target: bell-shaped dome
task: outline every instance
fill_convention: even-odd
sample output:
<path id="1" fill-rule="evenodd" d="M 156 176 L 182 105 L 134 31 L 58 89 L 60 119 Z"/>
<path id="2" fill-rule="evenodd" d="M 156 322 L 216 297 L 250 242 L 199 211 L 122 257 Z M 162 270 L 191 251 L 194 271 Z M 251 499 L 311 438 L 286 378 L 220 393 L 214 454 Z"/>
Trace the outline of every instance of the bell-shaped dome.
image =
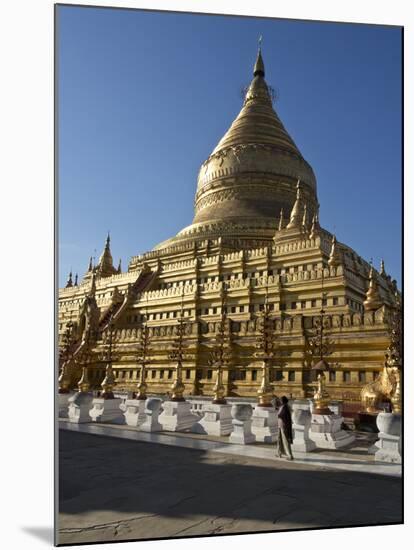
<path id="1" fill-rule="evenodd" d="M 211 154 L 202 165 L 199 172 L 195 202 L 195 215 L 192 225 L 184 229 L 173 239 L 158 246 L 163 246 L 172 241 L 198 237 L 207 238 L 227 235 L 235 237 L 271 239 L 277 226 L 279 213 L 283 209 L 286 213 L 290 211 L 295 201 L 297 180 L 301 180 L 303 199 L 307 206 L 309 217 L 313 216 L 317 209 L 316 182 L 312 168 L 304 159 L 274 110 L 269 89 L 264 78 L 265 70 L 260 48 L 254 68 L 253 79 L 247 90 L 243 106 L 239 114 Z"/>

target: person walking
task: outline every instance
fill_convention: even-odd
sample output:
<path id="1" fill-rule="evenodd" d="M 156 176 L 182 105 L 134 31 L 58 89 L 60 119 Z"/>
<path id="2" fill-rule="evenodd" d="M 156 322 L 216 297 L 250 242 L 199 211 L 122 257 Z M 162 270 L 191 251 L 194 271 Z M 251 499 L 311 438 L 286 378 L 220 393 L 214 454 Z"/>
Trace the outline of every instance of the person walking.
<path id="1" fill-rule="evenodd" d="M 278 428 L 279 426 L 278 434 L 277 455 L 280 459 L 285 454 L 288 460 L 293 460 L 293 457 L 291 449 L 291 444 L 293 443 L 292 422 L 290 410 L 288 406 L 288 399 L 286 396 L 282 396 L 281 401 L 283 405 L 279 408 L 278 415 Z"/>

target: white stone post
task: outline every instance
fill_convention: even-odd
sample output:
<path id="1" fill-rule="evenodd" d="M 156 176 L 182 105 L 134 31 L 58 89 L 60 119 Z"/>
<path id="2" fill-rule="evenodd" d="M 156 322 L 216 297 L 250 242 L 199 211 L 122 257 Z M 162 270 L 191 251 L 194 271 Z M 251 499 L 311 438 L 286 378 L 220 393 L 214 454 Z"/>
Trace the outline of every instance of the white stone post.
<path id="1" fill-rule="evenodd" d="M 145 400 L 131 399 L 127 399 L 124 404 L 120 403 L 120 410 L 125 409 L 123 413 L 125 418 L 125 421 L 128 426 L 138 427 L 146 420 L 145 409 Z"/>
<path id="2" fill-rule="evenodd" d="M 192 426 L 191 432 L 196 433 L 218 436 L 224 436 L 228 435 L 232 432 L 233 428 L 231 413 L 231 404 L 222 404 L 206 403 L 202 410 L 203 416 L 198 422 Z"/>
<path id="3" fill-rule="evenodd" d="M 313 413 L 311 417 L 311 426 L 310 437 L 315 443 L 318 448 L 329 449 L 338 449 L 346 446 L 355 441 L 355 435 L 352 433 L 341 428 L 343 421 L 343 417 L 335 414 L 317 414 Z"/>
<path id="4" fill-rule="evenodd" d="M 252 408 L 250 404 L 234 404 L 231 409 L 233 431 L 230 435 L 230 442 L 237 444 L 248 444 L 253 443 L 257 440 L 251 430 L 252 418 Z"/>
<path id="5" fill-rule="evenodd" d="M 263 407 L 257 405 L 253 411 L 252 420 L 252 433 L 255 435 L 256 441 L 267 443 L 272 443 L 276 442 L 278 435 L 278 426 L 276 410 L 272 407 Z"/>
<path id="6" fill-rule="evenodd" d="M 377 450 L 375 453 L 375 461 L 395 463 L 400 465 L 401 461 L 401 414 L 380 412 L 377 417 L 377 426 L 379 430 L 379 439 L 376 443 Z"/>
<path id="7" fill-rule="evenodd" d="M 162 430 L 162 426 L 158 420 L 162 402 L 161 398 L 148 398 L 145 402 L 145 410 L 144 408 L 145 416 L 145 420 L 140 426 L 140 430 L 146 432 L 157 432 Z"/>
<path id="8" fill-rule="evenodd" d="M 335 415 L 342 416 L 343 405 L 342 401 L 333 400 L 329 402 L 328 407 Z"/>
<path id="9" fill-rule="evenodd" d="M 316 448 L 316 444 L 310 439 L 309 434 L 311 423 L 311 414 L 309 410 L 296 408 L 292 414 L 292 422 L 293 438 L 292 451 L 301 452 L 311 452 Z"/>
<path id="10" fill-rule="evenodd" d="M 74 392 L 72 390 L 71 392 L 65 393 L 59 393 L 58 396 L 58 414 L 59 418 L 63 418 L 67 419 L 68 418 L 68 414 L 69 398 L 73 396 Z"/>
<path id="11" fill-rule="evenodd" d="M 199 420 L 199 417 L 191 412 L 191 403 L 186 401 L 165 401 L 163 404 L 163 411 L 159 418 L 159 422 L 161 423 L 163 430 L 168 431 L 181 432 L 190 430 L 195 423 Z"/>
<path id="12" fill-rule="evenodd" d="M 93 397 L 92 393 L 82 392 L 78 392 L 69 398 L 68 403 L 68 416 L 69 422 L 74 423 L 84 423 L 91 422 L 91 419 L 89 415 L 89 411 L 91 410 L 92 406 Z"/>
<path id="13" fill-rule="evenodd" d="M 312 412 L 312 400 L 310 399 L 295 399 L 291 404 L 292 413 L 296 411 L 297 410 L 304 410 Z"/>
<path id="14" fill-rule="evenodd" d="M 117 423 L 119 424 L 124 423 L 123 413 L 120 409 L 120 405 L 122 402 L 122 400 L 117 398 L 109 399 L 100 398 L 94 398 L 92 402 L 92 408 L 89 413 L 90 417 L 91 417 L 93 422 L 113 423 Z"/>

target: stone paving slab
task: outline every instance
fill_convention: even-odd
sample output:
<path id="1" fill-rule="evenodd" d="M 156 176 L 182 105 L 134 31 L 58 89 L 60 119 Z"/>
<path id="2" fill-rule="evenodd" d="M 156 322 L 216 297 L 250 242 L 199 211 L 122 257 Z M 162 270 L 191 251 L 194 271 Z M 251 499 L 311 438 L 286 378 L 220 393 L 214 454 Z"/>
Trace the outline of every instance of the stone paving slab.
<path id="1" fill-rule="evenodd" d="M 277 458 L 274 445 L 259 443 L 248 445 L 231 444 L 228 437 L 210 436 L 188 433 L 179 433 L 165 432 L 149 433 L 141 432 L 139 428 L 123 425 L 92 423 L 75 424 L 59 419 L 59 428 L 79 432 L 144 442 L 163 444 L 200 450 L 208 452 L 244 456 L 254 458 L 261 458 L 276 461 L 286 460 Z M 372 434 L 358 434 L 356 443 L 350 448 L 337 451 L 319 450 L 309 453 L 294 453 L 295 461 L 298 463 L 329 468 L 365 473 L 401 477 L 402 466 L 397 464 L 375 462 L 373 455 L 367 454 L 367 448 L 373 443 Z"/>
<path id="2" fill-rule="evenodd" d="M 149 444 L 144 441 L 93 435 L 79 431 L 59 430 L 59 503 L 58 528 L 60 544 L 129 540 L 240 533 L 335 526 L 393 524 L 402 522 L 402 480 L 396 477 L 330 469 L 316 465 L 235 454 L 221 453 L 160 443 Z M 177 438 L 184 442 L 188 438 Z"/>

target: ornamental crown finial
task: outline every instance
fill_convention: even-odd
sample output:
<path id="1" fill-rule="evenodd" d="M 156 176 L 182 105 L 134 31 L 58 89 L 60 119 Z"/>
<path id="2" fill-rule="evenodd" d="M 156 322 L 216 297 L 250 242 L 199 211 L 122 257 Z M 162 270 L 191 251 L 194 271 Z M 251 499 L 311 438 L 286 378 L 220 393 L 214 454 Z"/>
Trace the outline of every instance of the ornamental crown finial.
<path id="1" fill-rule="evenodd" d="M 262 36 L 260 36 L 259 39 L 259 43 L 257 57 L 255 62 L 253 75 L 255 76 L 259 76 L 264 77 L 265 75 L 265 71 L 264 64 L 261 51 Z"/>

